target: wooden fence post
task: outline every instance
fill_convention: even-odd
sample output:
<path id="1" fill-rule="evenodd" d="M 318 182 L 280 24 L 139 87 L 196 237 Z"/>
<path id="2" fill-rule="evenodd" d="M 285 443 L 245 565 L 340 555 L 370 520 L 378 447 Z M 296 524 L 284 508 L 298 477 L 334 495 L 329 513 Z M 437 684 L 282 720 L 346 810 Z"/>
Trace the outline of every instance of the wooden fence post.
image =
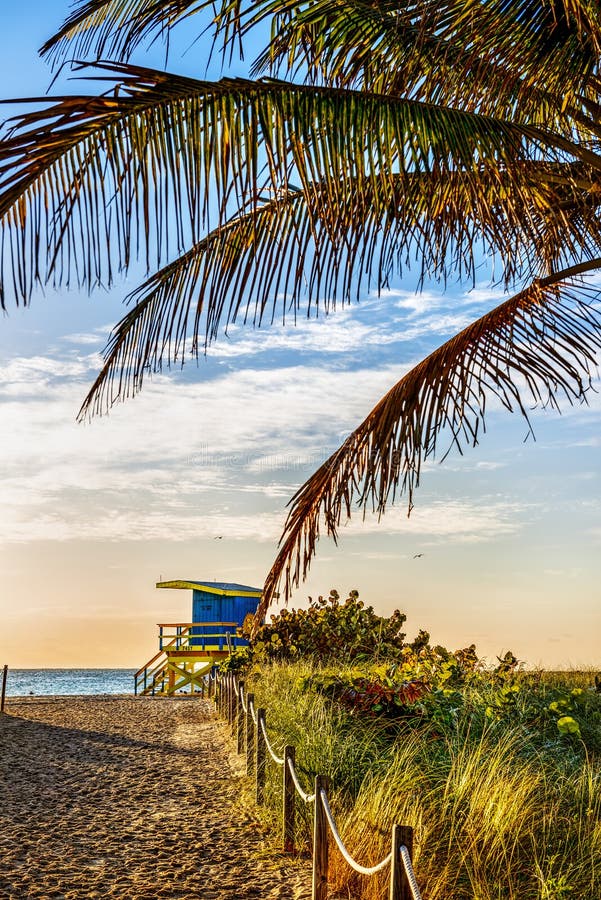
<path id="1" fill-rule="evenodd" d="M 232 734 L 233 734 L 233 724 L 235 719 L 237 698 L 235 688 L 235 682 L 234 675 L 230 673 L 229 680 L 229 696 L 228 717 L 228 721 L 230 725 Z"/>
<path id="2" fill-rule="evenodd" d="M 237 739 L 237 752 L 238 754 L 242 753 L 243 745 L 244 723 L 244 712 L 243 701 L 244 681 L 242 680 L 238 682 L 237 711 L 236 723 Z"/>
<path id="3" fill-rule="evenodd" d="M 283 846 L 284 852 L 290 853 L 294 853 L 295 811 L 295 786 L 293 781 L 289 763 L 295 764 L 295 747 L 287 745 L 284 749 L 283 782 L 282 826 Z"/>
<path id="4" fill-rule="evenodd" d="M 313 879 L 311 893 L 311 900 L 327 900 L 328 896 L 328 822 L 321 797 L 321 791 L 327 791 L 330 786 L 330 779 L 323 775 L 317 775 L 315 779 L 315 808 L 313 816 Z"/>
<path id="5" fill-rule="evenodd" d="M 391 900 L 412 900 L 412 893 L 409 880 L 402 860 L 400 857 L 400 847 L 403 845 L 407 848 L 410 858 L 413 859 L 413 828 L 410 826 L 405 826 L 395 825 L 394 828 L 397 833 L 395 838 L 393 830 L 393 854 L 395 853 L 395 840 L 398 842 L 396 846 L 396 856 L 400 873 L 398 893 L 390 896 Z M 392 889 L 392 875 L 391 877 L 391 891 Z M 393 864 L 395 860 L 393 855 Z"/>
<path id="6" fill-rule="evenodd" d="M 403 865 L 400 855 L 401 840 L 400 837 L 400 826 L 394 824 L 392 830 L 391 853 L 390 883 L 388 900 L 400 900 L 401 896 L 401 892 Z"/>
<path id="7" fill-rule="evenodd" d="M 254 721 L 252 715 L 252 709 L 254 705 L 254 694 L 250 693 L 247 697 L 247 707 L 245 727 L 246 759 L 246 772 L 247 776 L 252 776 L 254 772 Z"/>
<path id="8" fill-rule="evenodd" d="M 214 689 L 214 685 L 213 672 L 211 667 L 208 674 L 208 684 L 207 695 L 210 699 L 213 695 Z"/>
<path id="9" fill-rule="evenodd" d="M 266 714 L 264 708 L 259 708 L 256 713 L 257 717 L 256 740 L 255 750 L 256 770 L 256 803 L 260 806 L 264 804 L 265 782 L 266 750 L 265 739 L 261 725 L 265 726 L 265 720 Z"/>
<path id="10" fill-rule="evenodd" d="M 3 667 L 2 680 L 1 694 L 0 703 L 0 713 L 4 713 L 6 691 L 6 687 L 8 674 L 8 666 L 6 663 Z"/>
<path id="11" fill-rule="evenodd" d="M 327 900 L 328 882 L 328 825 L 321 797 L 321 791 L 329 789 L 329 778 L 318 774 L 315 779 L 315 795 L 313 845 L 312 900 Z"/>
<path id="12" fill-rule="evenodd" d="M 239 710 L 241 703 L 240 692 L 236 693 L 237 681 L 236 677 L 232 675 L 232 696 L 231 719 L 231 733 L 232 737 L 236 734 L 238 721 Z"/>

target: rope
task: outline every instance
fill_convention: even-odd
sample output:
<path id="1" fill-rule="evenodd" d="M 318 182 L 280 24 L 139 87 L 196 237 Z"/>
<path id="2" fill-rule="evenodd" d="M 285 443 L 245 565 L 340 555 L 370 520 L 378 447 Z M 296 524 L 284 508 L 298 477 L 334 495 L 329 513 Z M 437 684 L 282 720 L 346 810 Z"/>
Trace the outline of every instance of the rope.
<path id="1" fill-rule="evenodd" d="M 331 833 L 342 856 L 352 869 L 362 875 L 371 876 L 381 871 L 391 863 L 392 853 L 388 854 L 381 862 L 371 867 L 367 867 L 360 864 L 350 855 L 339 834 L 329 803 L 326 791 L 322 788 L 319 793 L 319 799 L 322 804 Z M 307 794 L 301 786 L 292 759 L 278 756 L 275 752 L 269 740 L 264 719 L 260 718 L 260 725 L 267 749 L 274 762 L 279 766 L 287 765 L 296 790 L 303 801 L 307 804 L 316 801 L 316 794 Z M 402 845 L 400 849 L 400 854 L 411 892 L 412 900 L 422 900 L 413 868 L 410 854 L 406 846 Z M 259 726 L 259 720 L 252 700 L 248 702 L 245 698 L 244 684 L 239 686 L 237 680 L 233 679 L 234 690 L 239 699 L 245 714 L 249 711 L 255 725 Z M 209 679 L 218 680 L 217 675 L 213 676 L 209 673 Z"/>
<path id="2" fill-rule="evenodd" d="M 380 871 L 390 864 L 392 857 L 392 853 L 389 853 L 387 857 L 378 864 L 372 867 L 365 867 L 356 862 L 350 855 L 343 843 L 338 832 L 328 801 L 326 791 L 322 788 L 320 791 L 320 796 L 329 826 L 337 846 L 341 854 L 348 864 L 357 872 L 364 875 L 373 875 Z M 421 900 L 418 894 L 416 900 Z"/>
<path id="3" fill-rule="evenodd" d="M 408 850 L 405 845 L 401 845 L 400 852 L 404 867 L 411 890 L 413 900 L 422 900 L 412 864 L 411 858 Z"/>
<path id="4" fill-rule="evenodd" d="M 289 770 L 296 789 L 302 800 L 306 803 L 312 803 L 315 799 L 315 794 L 310 795 L 304 792 L 299 782 L 292 759 L 289 756 L 287 760 Z"/>
<path id="5" fill-rule="evenodd" d="M 279 766 L 283 766 L 285 761 L 283 757 L 280 757 L 276 755 L 269 741 L 266 730 L 265 724 L 263 719 L 261 719 L 261 728 L 265 741 L 266 746 L 274 762 Z"/>

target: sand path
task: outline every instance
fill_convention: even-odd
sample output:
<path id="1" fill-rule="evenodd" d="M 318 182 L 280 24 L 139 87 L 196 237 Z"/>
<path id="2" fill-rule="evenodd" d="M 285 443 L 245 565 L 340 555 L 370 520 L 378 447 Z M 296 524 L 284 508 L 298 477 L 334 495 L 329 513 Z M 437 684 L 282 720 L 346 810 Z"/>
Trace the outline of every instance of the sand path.
<path id="1" fill-rule="evenodd" d="M 309 863 L 294 863 L 266 848 L 264 831 L 244 797 L 249 785 L 223 724 L 216 720 L 210 701 L 200 699 L 106 698 L 9 698 L 4 716 L 0 716 L 0 900 L 36 898 L 148 900 L 175 898 L 214 900 L 307 900 L 310 896 Z"/>

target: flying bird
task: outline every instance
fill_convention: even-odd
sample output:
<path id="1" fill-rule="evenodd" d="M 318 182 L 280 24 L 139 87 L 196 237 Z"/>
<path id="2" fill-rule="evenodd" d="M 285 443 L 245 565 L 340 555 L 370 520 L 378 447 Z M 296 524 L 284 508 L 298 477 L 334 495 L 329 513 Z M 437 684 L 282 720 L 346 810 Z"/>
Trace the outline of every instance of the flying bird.
<path id="1" fill-rule="evenodd" d="M 421 553 L 418 553 L 413 556 L 413 559 L 420 558 L 425 554 Z"/>

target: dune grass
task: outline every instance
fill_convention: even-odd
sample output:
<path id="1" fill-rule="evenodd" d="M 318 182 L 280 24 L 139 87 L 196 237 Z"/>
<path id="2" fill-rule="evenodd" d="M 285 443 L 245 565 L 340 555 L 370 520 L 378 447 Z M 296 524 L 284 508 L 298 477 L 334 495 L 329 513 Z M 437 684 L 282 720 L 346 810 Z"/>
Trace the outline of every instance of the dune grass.
<path id="1" fill-rule="evenodd" d="M 273 665 L 247 676 L 259 704 L 268 709 L 268 731 L 276 746 L 295 745 L 299 774 L 308 790 L 316 773 L 328 774 L 332 782 L 332 806 L 347 848 L 364 864 L 373 864 L 387 855 L 393 823 L 412 825 L 415 833 L 414 863 L 424 900 L 600 900 L 601 889 L 601 696 L 593 690 L 591 673 L 549 673 L 519 674 L 507 681 L 482 673 L 459 688 L 433 691 L 419 707 L 420 715 L 401 714 L 397 720 L 354 712 L 310 685 L 316 669 L 307 663 Z M 363 878 L 354 874 L 335 851 L 331 863 L 332 887 L 351 897 L 380 900 L 386 897 L 386 877 Z M 271 770 L 266 815 L 275 822 L 280 810 L 280 772 Z M 311 814 L 299 801 L 297 847 L 309 847 Z M 573 714 L 578 723 L 578 733 L 561 733 L 556 723 L 563 712 Z"/>

